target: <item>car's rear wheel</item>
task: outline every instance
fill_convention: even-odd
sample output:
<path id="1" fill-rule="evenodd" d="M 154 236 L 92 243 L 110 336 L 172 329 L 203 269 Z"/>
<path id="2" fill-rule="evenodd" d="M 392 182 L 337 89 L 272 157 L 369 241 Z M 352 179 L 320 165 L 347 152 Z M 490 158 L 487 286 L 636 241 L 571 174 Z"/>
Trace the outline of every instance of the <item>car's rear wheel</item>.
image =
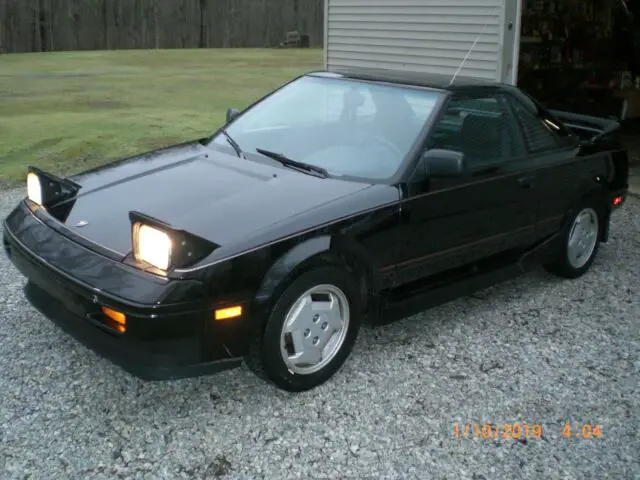
<path id="1" fill-rule="evenodd" d="M 339 370 L 351 352 L 359 330 L 361 313 L 358 291 L 348 272 L 336 267 L 323 267 L 305 273 L 295 279 L 280 296 L 270 314 L 263 332 L 256 340 L 249 362 L 254 371 L 269 379 L 280 388 L 292 392 L 297 392 L 311 389 L 325 382 Z"/>
<path id="2" fill-rule="evenodd" d="M 595 199 L 589 199 L 582 202 L 579 207 L 575 209 L 568 222 L 563 235 L 562 245 L 556 259 L 545 267 L 553 274 L 566 278 L 578 278 L 588 271 L 595 259 L 599 248 L 604 217 L 602 205 Z"/>

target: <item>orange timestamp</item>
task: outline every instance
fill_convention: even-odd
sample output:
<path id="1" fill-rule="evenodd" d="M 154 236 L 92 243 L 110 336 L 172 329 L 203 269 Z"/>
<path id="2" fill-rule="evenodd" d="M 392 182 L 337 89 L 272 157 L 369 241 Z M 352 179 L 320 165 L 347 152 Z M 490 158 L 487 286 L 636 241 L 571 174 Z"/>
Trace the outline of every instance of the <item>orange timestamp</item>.
<path id="1" fill-rule="evenodd" d="M 453 428 L 453 436 L 456 438 L 474 438 L 486 440 L 509 440 L 542 439 L 544 435 L 542 424 L 516 423 L 509 423 L 495 424 L 465 423 L 467 424 L 454 423 Z M 603 437 L 603 429 L 601 425 L 588 423 L 577 424 L 565 423 L 562 429 L 560 436 L 565 439 L 599 439 Z"/>
<path id="2" fill-rule="evenodd" d="M 496 440 L 500 439 L 507 440 L 523 440 L 528 438 L 539 439 L 543 438 L 543 430 L 542 425 L 538 424 L 519 423 L 485 424 L 474 423 L 472 424 L 465 424 L 455 423 L 453 427 L 453 433 L 455 438 L 477 438 L 487 440 Z"/>
<path id="3" fill-rule="evenodd" d="M 574 438 L 579 439 L 593 439 L 591 438 L 600 439 L 603 435 L 603 430 L 601 425 L 588 423 L 578 424 L 565 423 L 561 435 L 565 439 L 570 439 Z"/>

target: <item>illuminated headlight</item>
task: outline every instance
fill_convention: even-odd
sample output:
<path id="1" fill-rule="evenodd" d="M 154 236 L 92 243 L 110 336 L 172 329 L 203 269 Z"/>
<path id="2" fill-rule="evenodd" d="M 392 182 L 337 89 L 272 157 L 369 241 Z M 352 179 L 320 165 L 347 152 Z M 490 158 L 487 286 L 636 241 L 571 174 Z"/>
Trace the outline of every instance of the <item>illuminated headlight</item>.
<path id="1" fill-rule="evenodd" d="M 43 201 L 42 188 L 41 182 L 39 176 L 33 172 L 29 172 L 27 176 L 27 195 L 30 200 L 39 205 L 42 205 Z"/>
<path id="2" fill-rule="evenodd" d="M 130 265 L 156 274 L 168 275 L 171 270 L 189 268 L 211 254 L 219 245 L 189 232 L 174 227 L 160 220 L 136 211 L 129 211 L 129 218 L 131 222 L 133 250 L 132 255 L 127 255 L 124 261 Z M 160 270 L 160 272 L 153 272 L 153 270 Z"/>
<path id="3" fill-rule="evenodd" d="M 134 253 L 136 260 L 149 264 L 161 270 L 168 270 L 171 261 L 172 247 L 172 242 L 171 238 L 166 232 L 150 226 L 142 224 L 136 224 L 134 240 Z"/>
<path id="4" fill-rule="evenodd" d="M 64 179 L 30 166 L 27 175 L 27 196 L 30 201 L 42 207 L 48 207 L 69 199 L 74 197 L 81 188 L 81 186 L 69 179 Z"/>

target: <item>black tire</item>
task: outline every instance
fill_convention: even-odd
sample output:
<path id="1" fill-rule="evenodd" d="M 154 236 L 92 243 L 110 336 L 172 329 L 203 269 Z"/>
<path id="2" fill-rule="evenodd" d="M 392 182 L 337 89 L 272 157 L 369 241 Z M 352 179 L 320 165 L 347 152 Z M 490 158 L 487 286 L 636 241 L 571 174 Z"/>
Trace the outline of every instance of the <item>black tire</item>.
<path id="1" fill-rule="evenodd" d="M 271 311 L 263 330 L 255 336 L 247 363 L 250 369 L 260 377 L 271 382 L 281 389 L 291 392 L 300 392 L 312 389 L 326 382 L 341 368 L 353 349 L 360 327 L 362 315 L 362 306 L 356 284 L 351 276 L 346 270 L 336 267 L 322 267 L 305 272 L 293 280 L 279 297 Z M 292 373 L 288 368 L 282 355 L 280 347 L 282 329 L 288 312 L 300 296 L 313 287 L 321 284 L 330 284 L 340 289 L 346 297 L 350 312 L 346 336 L 341 346 L 331 361 L 317 372 L 306 374 Z"/>
<path id="2" fill-rule="evenodd" d="M 547 271 L 559 277 L 570 279 L 575 279 L 582 276 L 589 270 L 597 255 L 601 241 L 604 224 L 606 220 L 605 212 L 603 203 L 596 198 L 588 197 L 579 203 L 577 207 L 573 209 L 568 218 L 562 233 L 561 245 L 555 258 L 549 263 L 544 266 Z M 596 214 L 598 224 L 595 244 L 588 259 L 582 266 L 578 267 L 572 265 L 569 259 L 569 241 L 573 226 L 576 219 L 579 215 L 587 209 L 593 210 Z"/>

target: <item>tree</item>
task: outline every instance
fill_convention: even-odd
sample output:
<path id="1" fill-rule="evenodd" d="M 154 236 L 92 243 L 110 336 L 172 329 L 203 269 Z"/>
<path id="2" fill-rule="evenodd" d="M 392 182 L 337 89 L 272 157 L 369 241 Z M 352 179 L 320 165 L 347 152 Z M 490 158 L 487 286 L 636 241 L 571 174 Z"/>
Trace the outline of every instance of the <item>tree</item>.
<path id="1" fill-rule="evenodd" d="M 159 4 L 159 0 L 151 0 L 154 26 L 154 48 L 159 50 L 160 46 L 160 21 Z"/>
<path id="2" fill-rule="evenodd" d="M 200 18 L 200 35 L 199 44 L 200 48 L 208 48 L 208 33 L 207 29 L 208 5 L 208 0 L 199 0 Z"/>
<path id="3" fill-rule="evenodd" d="M 110 10 L 109 5 L 109 0 L 102 0 L 102 21 L 104 34 L 104 38 L 103 42 L 106 49 L 111 49 L 110 35 L 109 37 L 111 19 L 109 13 Z"/>
<path id="4" fill-rule="evenodd" d="M 287 30 L 295 28 L 311 35 L 313 46 L 322 46 L 324 0 L 0 0 L 0 47 L 10 52 L 97 49 L 150 48 L 266 47 L 275 45 L 284 39 Z"/>

